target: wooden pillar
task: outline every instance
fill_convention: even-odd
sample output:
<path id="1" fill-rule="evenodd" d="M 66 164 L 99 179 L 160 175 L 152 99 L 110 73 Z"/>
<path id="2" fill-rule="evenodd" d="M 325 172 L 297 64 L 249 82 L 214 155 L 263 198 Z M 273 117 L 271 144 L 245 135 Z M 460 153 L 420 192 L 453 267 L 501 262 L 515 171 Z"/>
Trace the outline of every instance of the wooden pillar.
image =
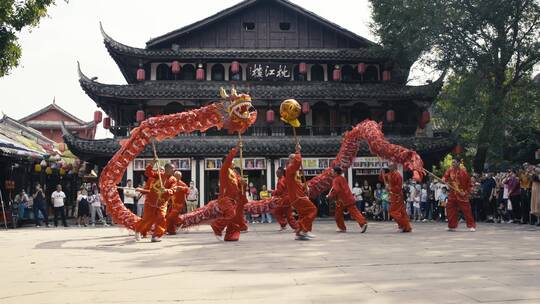
<path id="1" fill-rule="evenodd" d="M 205 170 L 204 163 L 204 159 L 202 159 L 198 161 L 199 169 L 199 207 L 200 207 L 204 206 L 205 202 L 205 174 L 204 176 Z"/>
<path id="2" fill-rule="evenodd" d="M 265 160 L 266 164 L 266 181 L 267 189 L 273 189 L 272 186 L 272 173 L 273 175 L 271 163 L 270 159 L 267 159 Z"/>

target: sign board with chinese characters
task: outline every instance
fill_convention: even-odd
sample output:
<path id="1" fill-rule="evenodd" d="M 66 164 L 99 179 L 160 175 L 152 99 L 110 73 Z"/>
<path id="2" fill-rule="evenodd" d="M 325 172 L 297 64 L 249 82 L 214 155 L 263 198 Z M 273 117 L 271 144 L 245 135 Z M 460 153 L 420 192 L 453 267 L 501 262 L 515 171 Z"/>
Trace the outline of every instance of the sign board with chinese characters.
<path id="1" fill-rule="evenodd" d="M 358 157 L 353 160 L 352 168 L 355 169 L 355 175 L 379 175 L 381 168 L 385 169 L 388 168 L 388 161 L 381 159 L 377 157 Z"/>
<path id="2" fill-rule="evenodd" d="M 164 166 L 165 164 L 169 162 L 174 165 L 176 169 L 181 170 L 187 171 L 191 170 L 191 159 L 189 158 L 177 158 L 173 159 L 160 159 L 159 162 L 160 166 Z M 142 159 L 138 158 L 133 161 L 133 170 L 136 171 L 144 171 L 149 164 L 151 163 L 152 159 Z"/>
<path id="3" fill-rule="evenodd" d="M 292 65 L 288 64 L 266 63 L 250 63 L 247 67 L 247 80 L 254 81 L 287 81 L 291 79 Z"/>
<path id="4" fill-rule="evenodd" d="M 243 170 L 266 170 L 266 158 L 244 158 L 244 163 Z M 222 165 L 222 158 L 205 158 L 205 170 L 217 170 L 221 169 Z M 233 167 L 240 167 L 240 159 L 236 157 L 233 161 Z"/>
<path id="5" fill-rule="evenodd" d="M 332 162 L 335 159 L 331 158 L 302 158 L 302 163 L 304 170 L 323 170 L 329 167 Z M 280 166 L 284 167 L 285 169 L 287 160 L 287 158 L 281 158 L 280 161 Z"/>

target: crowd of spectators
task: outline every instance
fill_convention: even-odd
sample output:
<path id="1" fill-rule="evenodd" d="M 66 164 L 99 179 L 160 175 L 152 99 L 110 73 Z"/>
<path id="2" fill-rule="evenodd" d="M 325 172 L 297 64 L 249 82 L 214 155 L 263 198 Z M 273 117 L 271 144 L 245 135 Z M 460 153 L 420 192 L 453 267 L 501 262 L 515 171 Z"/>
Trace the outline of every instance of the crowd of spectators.
<path id="1" fill-rule="evenodd" d="M 512 169 L 502 172 L 488 172 L 481 174 L 473 174 L 471 178 L 472 188 L 470 195 L 471 207 L 475 220 L 491 223 L 505 223 L 528 224 L 540 226 L 540 168 L 526 163 L 517 169 Z M 411 220 L 417 222 L 447 221 L 446 212 L 446 206 L 448 199 L 449 186 L 439 180 L 429 177 L 422 182 L 418 182 L 412 179 L 405 181 L 403 185 L 404 202 Z M 377 183 L 374 191 L 365 180 L 361 188 L 357 182 L 352 190 L 359 208 L 369 219 L 385 221 L 391 220 L 388 214 L 388 193 L 382 183 Z"/>
<path id="2" fill-rule="evenodd" d="M 488 172 L 481 174 L 472 174 L 472 189 L 470 195 L 471 210 L 476 221 L 492 223 L 505 223 L 528 224 L 540 226 L 540 167 L 525 163 L 517 169 L 510 169 L 503 172 Z M 449 187 L 438 179 L 428 178 L 421 183 L 412 179 L 406 180 L 403 185 L 404 202 L 411 220 L 415 222 L 447 222 L 446 209 Z M 12 207 L 14 220 L 20 225 L 23 219 L 31 219 L 36 227 L 49 226 L 49 210 L 53 210 L 53 222 L 55 227 L 61 224 L 67 228 L 66 194 L 62 190 L 62 185 L 57 185 L 56 189 L 48 198 L 40 185 L 36 184 L 33 193 L 27 194 L 23 189 L 14 197 Z M 94 183 L 84 183 L 77 193 L 76 202 L 72 206 L 71 214 L 75 216 L 78 227 L 99 224 L 105 227 L 113 223 L 106 211 L 106 206 L 101 202 L 98 186 Z M 368 219 L 380 221 L 390 221 L 389 210 L 389 194 L 383 183 L 376 183 L 374 189 L 365 179 L 361 184 L 356 182 L 352 190 L 358 208 Z M 125 187 L 121 187 L 121 196 L 126 207 L 139 216 L 143 214 L 145 197 L 132 186 L 131 180 L 127 180 Z M 272 197 L 272 191 L 262 184 L 260 191 L 250 182 L 245 192 L 250 201 Z M 186 213 L 198 208 L 199 193 L 193 182 L 190 182 L 190 193 L 187 198 Z M 249 223 L 272 223 L 272 215 L 268 213 L 259 215 L 247 215 Z M 329 203 L 324 198 L 315 201 L 319 207 L 319 212 L 324 209 L 331 210 Z M 139 189 L 145 186 L 139 184 Z"/>

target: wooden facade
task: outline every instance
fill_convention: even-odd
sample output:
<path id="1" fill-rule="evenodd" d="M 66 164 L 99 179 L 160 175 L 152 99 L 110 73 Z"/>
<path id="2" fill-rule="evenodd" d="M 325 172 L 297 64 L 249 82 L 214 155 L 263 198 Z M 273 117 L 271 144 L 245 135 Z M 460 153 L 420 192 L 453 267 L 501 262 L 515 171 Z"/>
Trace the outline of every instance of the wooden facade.
<path id="1" fill-rule="evenodd" d="M 414 149 L 421 149 L 422 158 L 436 160 L 452 148 L 454 142 L 444 137 L 434 137 L 429 125 L 424 128 L 420 127 L 422 112 L 427 111 L 442 86 L 442 79 L 423 86 L 407 86 L 405 76 L 409 73 L 400 69 L 380 46 L 285 0 L 245 0 L 208 18 L 150 40 L 144 48 L 131 47 L 114 40 L 102 29 L 104 44 L 126 79 L 127 85 L 113 85 L 100 83 L 86 76 L 79 70 L 81 87 L 113 121 L 110 131 L 115 135 L 115 139 L 104 142 L 85 141 L 68 135 L 70 149 L 83 159 L 103 164 L 114 152 L 120 139 L 129 135 L 131 129 L 137 126 L 134 114 L 142 109 L 147 117 L 184 111 L 200 107 L 219 99 L 219 88 L 236 87 L 239 92 L 249 92 L 259 113 L 257 123 L 246 132 L 246 141 L 253 147 L 245 155 L 265 162 L 266 169 L 249 171 L 260 184 L 273 188 L 275 180 L 272 173 L 282 157 L 286 157 L 290 151 L 269 142 L 283 142 L 292 132 L 277 119 L 272 124 L 265 120 L 267 110 L 272 110 L 279 114 L 279 105 L 284 99 L 293 98 L 310 105 L 310 112 L 301 115 L 302 126 L 298 131 L 303 141 L 303 154 L 307 157 L 320 157 L 323 164 L 337 152 L 341 135 L 353 125 L 367 118 L 383 122 L 385 134 L 389 135 L 392 141 Z M 221 156 L 236 139 L 225 132 L 212 129 L 202 133 L 189 134 L 193 148 L 184 142 L 181 137 L 158 144 L 158 153 L 172 159 L 190 158 L 191 170 L 183 174 L 195 180 L 204 193 L 204 187 L 215 183 L 215 172 L 205 169 L 207 158 Z M 386 121 L 386 113 L 390 110 L 396 111 L 395 121 Z M 349 180 L 352 185 L 354 172 L 349 171 Z M 180 66 L 179 73 L 174 72 L 173 65 Z M 361 150 L 358 156 L 366 156 L 367 150 Z M 252 74 L 263 71 L 264 77 Z M 206 153 L 197 152 L 202 145 Z"/>
<path id="2" fill-rule="evenodd" d="M 312 18 L 274 1 L 261 1 L 236 12 L 232 13 L 225 18 L 202 26 L 185 34 L 149 45 L 149 48 L 167 48 L 174 44 L 181 48 L 281 48 L 355 48 L 366 47 L 369 43 L 363 43 L 344 34 Z"/>

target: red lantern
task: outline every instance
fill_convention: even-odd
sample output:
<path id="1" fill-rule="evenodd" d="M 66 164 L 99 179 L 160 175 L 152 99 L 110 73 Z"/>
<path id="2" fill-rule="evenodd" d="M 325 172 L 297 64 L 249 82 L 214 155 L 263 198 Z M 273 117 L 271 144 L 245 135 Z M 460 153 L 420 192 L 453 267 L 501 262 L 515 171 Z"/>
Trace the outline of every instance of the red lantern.
<path id="1" fill-rule="evenodd" d="M 268 124 L 272 124 L 274 122 L 275 118 L 275 114 L 273 110 L 271 109 L 269 109 L 266 113 L 266 120 Z"/>
<path id="2" fill-rule="evenodd" d="M 175 73 L 175 75 L 180 73 L 181 69 L 180 63 L 177 61 L 173 61 L 171 65 L 171 70 L 174 75 Z"/>
<path id="3" fill-rule="evenodd" d="M 393 110 L 388 110 L 386 113 L 386 118 L 387 122 L 390 122 L 391 123 L 395 121 L 395 111 Z"/>
<path id="4" fill-rule="evenodd" d="M 238 61 L 233 61 L 231 64 L 231 70 L 232 74 L 238 74 L 240 70 L 240 65 Z"/>
<path id="5" fill-rule="evenodd" d="M 419 127 L 420 129 L 424 129 L 425 128 L 425 124 L 421 119 L 419 122 Z"/>
<path id="6" fill-rule="evenodd" d="M 305 62 L 301 62 L 299 65 L 299 73 L 302 74 L 306 74 L 307 72 L 307 64 Z"/>
<path id="7" fill-rule="evenodd" d="M 103 128 L 105 129 L 109 129 L 111 125 L 111 118 L 109 117 L 105 117 L 103 121 Z"/>
<path id="8" fill-rule="evenodd" d="M 145 114 L 143 110 L 138 110 L 136 113 L 136 121 L 139 123 L 145 120 Z"/>
<path id="9" fill-rule="evenodd" d="M 384 72 L 383 70 L 383 81 L 390 81 L 391 79 L 391 75 L 390 71 L 385 70 Z"/>
<path id="10" fill-rule="evenodd" d="M 336 81 L 340 81 L 341 79 L 341 70 L 338 65 L 336 65 L 334 70 L 333 73 L 333 80 Z"/>
<path id="11" fill-rule="evenodd" d="M 6 180 L 5 183 L 5 188 L 8 190 L 14 190 L 15 188 L 15 181 L 11 180 Z"/>
<path id="12" fill-rule="evenodd" d="M 302 105 L 302 111 L 305 115 L 306 114 L 310 112 L 310 104 L 308 102 L 304 102 Z"/>
<path id="13" fill-rule="evenodd" d="M 358 73 L 362 75 L 365 73 L 366 68 L 366 64 L 364 63 L 359 63 L 358 66 Z"/>
<path id="14" fill-rule="evenodd" d="M 97 124 L 101 123 L 102 121 L 102 112 L 100 111 L 95 111 L 94 114 L 94 123 Z"/>
<path id="15" fill-rule="evenodd" d="M 145 70 L 141 67 L 140 66 L 137 70 L 136 77 L 137 81 L 144 81 L 145 79 Z"/>
<path id="16" fill-rule="evenodd" d="M 426 110 L 422 114 L 422 120 L 424 124 L 426 124 L 430 122 L 430 112 Z"/>
<path id="17" fill-rule="evenodd" d="M 202 64 L 199 64 L 197 69 L 196 72 L 196 80 L 200 80 L 199 81 L 205 80 L 205 72 L 203 68 Z"/>
<path id="18" fill-rule="evenodd" d="M 460 155 L 462 152 L 462 148 L 460 144 L 457 144 L 453 150 L 453 154 L 458 155 Z"/>

